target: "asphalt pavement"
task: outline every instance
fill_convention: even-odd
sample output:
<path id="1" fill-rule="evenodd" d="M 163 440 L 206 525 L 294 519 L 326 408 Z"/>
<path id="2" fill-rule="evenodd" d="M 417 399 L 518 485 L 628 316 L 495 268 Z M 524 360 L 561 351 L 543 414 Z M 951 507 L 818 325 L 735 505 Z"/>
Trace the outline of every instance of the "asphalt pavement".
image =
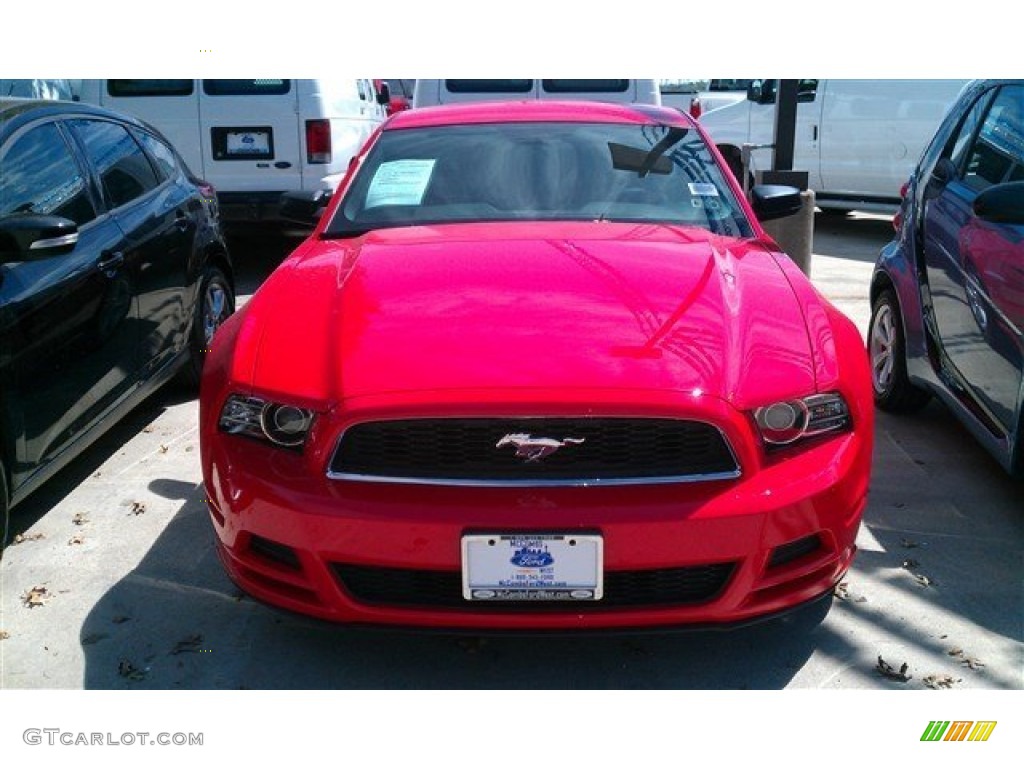
<path id="1" fill-rule="evenodd" d="M 879 414 L 870 499 L 858 540 L 859 555 L 820 623 L 780 622 L 726 632 L 644 633 L 625 635 L 477 636 L 338 627 L 278 611 L 247 598 L 227 579 L 217 559 L 204 502 L 197 439 L 197 405 L 192 393 L 171 387 L 156 395 L 12 514 L 14 543 L 0 562 L 0 687 L 10 689 L 798 689 L 1023 689 L 1024 681 L 1024 600 L 1021 544 L 1024 540 L 1024 486 L 1008 477 L 939 403 L 910 418 Z M 844 219 L 818 217 L 810 276 L 822 292 L 866 331 L 868 282 L 876 252 L 891 236 L 891 223 L 883 216 L 855 215 Z M 232 241 L 243 302 L 294 242 L 251 237 Z"/>

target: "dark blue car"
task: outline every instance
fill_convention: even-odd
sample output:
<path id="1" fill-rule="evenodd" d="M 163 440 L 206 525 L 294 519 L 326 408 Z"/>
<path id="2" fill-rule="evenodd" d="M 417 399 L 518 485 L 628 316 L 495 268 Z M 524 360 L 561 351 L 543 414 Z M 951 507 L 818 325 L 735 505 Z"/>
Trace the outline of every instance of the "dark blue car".
<path id="1" fill-rule="evenodd" d="M 1022 417 L 1024 354 L 1024 80 L 976 80 L 966 87 L 942 123 L 905 188 L 901 210 L 895 220 L 898 236 L 880 252 L 870 290 L 872 313 L 867 342 L 872 365 L 875 400 L 880 409 L 905 413 L 922 407 L 933 395 L 942 400 L 1007 471 L 1024 474 L 1024 421 Z"/>

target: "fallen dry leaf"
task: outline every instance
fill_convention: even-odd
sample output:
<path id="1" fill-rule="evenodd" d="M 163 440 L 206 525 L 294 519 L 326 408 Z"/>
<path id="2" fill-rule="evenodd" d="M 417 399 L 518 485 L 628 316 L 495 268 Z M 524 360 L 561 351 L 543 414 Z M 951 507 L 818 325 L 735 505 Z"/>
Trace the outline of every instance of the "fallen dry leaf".
<path id="1" fill-rule="evenodd" d="M 102 640 L 109 638 L 109 635 L 105 633 L 92 633 L 82 638 L 81 645 L 89 645 L 94 644 Z"/>
<path id="2" fill-rule="evenodd" d="M 130 621 L 131 617 L 126 616 L 122 615 L 118 615 L 111 619 L 112 623 L 121 624 Z"/>
<path id="3" fill-rule="evenodd" d="M 145 672 L 137 668 L 128 661 L 126 660 L 120 660 L 118 667 L 118 672 L 120 676 L 135 680 L 142 680 L 145 676 Z"/>
<path id="4" fill-rule="evenodd" d="M 898 671 L 888 663 L 879 655 L 877 661 L 876 670 L 886 677 L 901 682 L 908 682 L 913 676 L 907 673 L 908 663 L 903 663 Z"/>
<path id="5" fill-rule="evenodd" d="M 44 605 L 44 601 L 51 596 L 45 586 L 36 586 L 26 592 L 22 598 L 23 604 L 27 607 L 32 608 Z"/>
<path id="6" fill-rule="evenodd" d="M 169 450 L 169 446 L 165 444 L 161 444 L 159 450 L 161 453 L 165 453 Z"/>
<path id="7" fill-rule="evenodd" d="M 73 524 L 78 525 L 82 525 L 90 521 L 87 514 L 79 512 L 80 513 L 76 513 L 72 519 Z"/>
<path id="8" fill-rule="evenodd" d="M 9 632 L 2 630 L 0 630 L 0 640 L 5 640 L 9 638 L 10 636 Z"/>
<path id="9" fill-rule="evenodd" d="M 962 681 L 962 678 L 954 678 L 950 675 L 946 674 L 939 674 L 935 675 L 930 675 L 923 678 L 923 683 L 930 688 L 934 689 L 945 688 L 951 688 L 954 684 Z"/>
<path id="10" fill-rule="evenodd" d="M 915 580 L 920 586 L 925 587 L 935 586 L 936 582 L 928 577 L 922 574 L 911 574 Z"/>
<path id="11" fill-rule="evenodd" d="M 901 545 L 905 548 L 916 548 L 920 546 L 919 543 L 902 537 L 901 541 Z"/>
<path id="12" fill-rule="evenodd" d="M 194 634 L 178 642 L 170 653 L 172 655 L 187 652 L 198 652 L 203 639 L 202 635 Z"/>
<path id="13" fill-rule="evenodd" d="M 23 534 L 19 534 L 15 535 L 11 543 L 12 546 L 15 545 L 30 541 L 36 541 L 45 538 L 45 534 L 41 532 L 27 535 Z"/>
<path id="14" fill-rule="evenodd" d="M 840 600 L 860 603 L 867 602 L 867 598 L 863 596 L 855 594 L 849 591 L 848 585 L 845 581 L 836 586 L 833 593 L 834 597 Z"/>
<path id="15" fill-rule="evenodd" d="M 919 567 L 920 563 L 917 560 L 910 558 L 907 559 L 902 562 L 902 567 L 906 569 L 911 569 Z"/>
<path id="16" fill-rule="evenodd" d="M 68 546 L 77 545 L 81 545 L 84 541 L 84 535 L 80 534 L 76 534 L 70 538 L 68 542 Z"/>
<path id="17" fill-rule="evenodd" d="M 146 507 L 144 503 L 136 501 L 133 501 L 131 505 L 130 513 L 137 516 L 145 513 Z"/>
<path id="18" fill-rule="evenodd" d="M 966 657 L 966 656 L 962 659 L 961 664 L 966 666 L 973 670 L 976 670 L 985 666 L 985 664 L 979 659 L 972 657 Z"/>

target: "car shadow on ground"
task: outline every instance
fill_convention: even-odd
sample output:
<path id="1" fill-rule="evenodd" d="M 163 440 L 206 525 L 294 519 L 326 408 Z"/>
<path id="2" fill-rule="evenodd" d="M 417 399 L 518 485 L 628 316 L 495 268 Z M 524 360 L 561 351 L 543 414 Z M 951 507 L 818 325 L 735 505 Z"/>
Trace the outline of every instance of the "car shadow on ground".
<path id="1" fill-rule="evenodd" d="M 102 465 L 117 453 L 123 451 L 125 446 L 133 437 L 153 423 L 167 408 L 196 399 L 197 393 L 194 388 L 174 380 L 132 410 L 53 477 L 10 511 L 8 543 L 14 541 L 15 537 L 26 532 L 62 501 L 70 493 L 98 471 Z"/>

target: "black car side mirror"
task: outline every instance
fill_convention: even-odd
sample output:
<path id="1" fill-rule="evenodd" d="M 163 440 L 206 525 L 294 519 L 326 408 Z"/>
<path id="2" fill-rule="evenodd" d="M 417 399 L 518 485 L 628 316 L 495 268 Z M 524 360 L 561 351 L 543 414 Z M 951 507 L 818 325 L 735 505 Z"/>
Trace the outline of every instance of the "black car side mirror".
<path id="1" fill-rule="evenodd" d="M 934 197 L 941 193 L 950 181 L 957 177 L 958 173 L 956 165 L 948 158 L 940 158 L 932 170 L 926 183 L 924 194 L 925 199 Z"/>
<path id="2" fill-rule="evenodd" d="M 803 203 L 801 192 L 798 188 L 784 185 L 769 185 L 763 184 L 754 186 L 750 193 L 751 204 L 755 214 L 760 221 L 770 220 L 794 215 L 801 210 Z"/>
<path id="3" fill-rule="evenodd" d="M 977 196 L 973 204 L 974 213 L 983 220 L 994 223 L 1015 224 L 1024 224 L 1024 181 L 998 184 L 987 189 Z"/>
<path id="4" fill-rule="evenodd" d="M 389 85 L 386 83 L 382 83 L 377 94 L 377 103 L 383 106 L 387 106 L 390 102 L 391 97 Z"/>
<path id="5" fill-rule="evenodd" d="M 79 237 L 77 224 L 69 219 L 58 216 L 37 214 L 16 214 L 0 219 L 0 263 L 6 263 L 36 260 L 69 253 L 74 249 Z"/>

